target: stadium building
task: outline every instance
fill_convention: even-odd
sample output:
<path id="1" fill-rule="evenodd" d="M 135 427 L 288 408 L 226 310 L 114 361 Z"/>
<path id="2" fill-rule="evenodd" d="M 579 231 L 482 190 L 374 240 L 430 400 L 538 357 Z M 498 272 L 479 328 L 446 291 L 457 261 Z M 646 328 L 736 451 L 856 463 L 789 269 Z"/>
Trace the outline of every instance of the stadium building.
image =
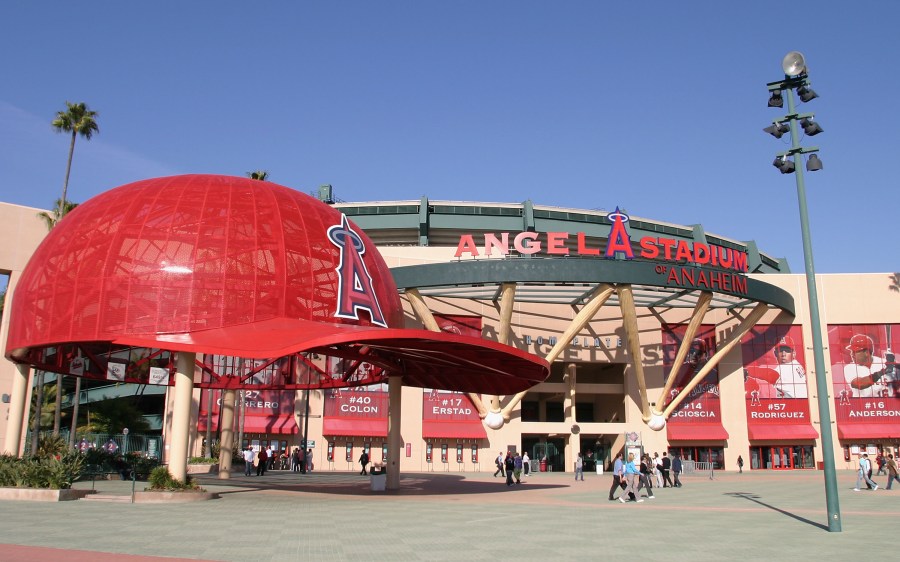
<path id="1" fill-rule="evenodd" d="M 579 453 L 587 459 L 587 469 L 606 466 L 619 451 L 667 452 L 721 469 L 736 470 L 739 454 L 749 469 L 814 469 L 822 465 L 822 431 L 832 434 L 838 468 L 852 468 L 860 452 L 900 452 L 900 378 L 892 351 L 900 347 L 900 296 L 895 273 L 817 275 L 826 362 L 832 426 L 820 425 L 805 275 L 791 273 L 786 262 L 759 249 L 755 243 L 706 232 L 701 225 L 679 225 L 631 215 L 629 210 L 602 211 L 538 206 L 529 201 L 513 204 L 421 200 L 354 203 L 334 202 L 328 185 L 318 194 L 367 234 L 387 263 L 402 298 L 406 327 L 483 337 L 547 359 L 552 364 L 549 379 L 526 391 L 500 397 L 432 388 L 402 387 L 402 400 L 392 402 L 386 384 L 313 390 L 251 390 L 239 393 L 234 428 L 243 444 L 283 452 L 300 446 L 311 451 L 314 470 L 359 470 L 357 460 L 364 449 L 375 463 L 388 459 L 388 408 L 397 403 L 402 409 L 401 471 L 493 472 L 497 454 L 511 450 L 527 452 L 541 469 L 570 472 Z M 0 251 L 0 269 L 9 275 L 8 303 L 25 264 L 46 234 L 37 209 L 1 204 L 0 219 L 7 243 Z M 223 390 L 197 390 L 192 408 L 191 450 L 200 455 L 206 438 L 217 439 Z M 265 380 L 279 365 L 259 359 L 246 361 L 226 355 L 198 357 L 197 372 L 236 372 Z M 321 370 L 352 380 L 366 381 L 373 365 L 318 354 L 310 358 Z M 2 358 L 0 389 L 9 395 L 16 366 Z M 164 456 L 173 404 L 166 396 L 161 427 Z M 0 342 L 6 346 L 10 320 L 4 314 Z"/>

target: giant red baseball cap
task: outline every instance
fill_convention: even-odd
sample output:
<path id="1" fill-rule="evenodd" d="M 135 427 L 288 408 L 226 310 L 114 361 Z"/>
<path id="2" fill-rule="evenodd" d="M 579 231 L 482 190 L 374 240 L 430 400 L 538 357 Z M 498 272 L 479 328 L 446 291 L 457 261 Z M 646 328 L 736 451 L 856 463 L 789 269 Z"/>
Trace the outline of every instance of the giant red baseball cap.
<path id="1" fill-rule="evenodd" d="M 73 373 L 71 361 L 105 344 L 120 354 L 129 348 L 192 352 L 254 358 L 276 358 L 305 353 L 316 353 L 369 363 L 381 374 L 402 376 L 406 385 L 506 395 L 527 389 L 548 377 L 547 361 L 512 347 L 474 337 L 404 328 L 404 315 L 397 289 L 388 267 L 370 239 L 338 210 L 308 195 L 271 182 L 216 175 L 185 175 L 144 180 L 112 189 L 81 204 L 56 225 L 31 258 L 16 286 L 11 307 L 7 358 L 61 373 Z"/>

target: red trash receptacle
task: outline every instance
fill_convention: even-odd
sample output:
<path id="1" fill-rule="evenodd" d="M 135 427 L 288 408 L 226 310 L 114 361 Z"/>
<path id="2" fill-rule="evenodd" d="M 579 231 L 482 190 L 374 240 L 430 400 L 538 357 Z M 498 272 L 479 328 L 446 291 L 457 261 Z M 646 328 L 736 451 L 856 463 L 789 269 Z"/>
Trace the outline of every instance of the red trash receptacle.
<path id="1" fill-rule="evenodd" d="M 543 458 L 540 462 L 540 472 L 547 472 L 548 464 L 547 460 Z"/>

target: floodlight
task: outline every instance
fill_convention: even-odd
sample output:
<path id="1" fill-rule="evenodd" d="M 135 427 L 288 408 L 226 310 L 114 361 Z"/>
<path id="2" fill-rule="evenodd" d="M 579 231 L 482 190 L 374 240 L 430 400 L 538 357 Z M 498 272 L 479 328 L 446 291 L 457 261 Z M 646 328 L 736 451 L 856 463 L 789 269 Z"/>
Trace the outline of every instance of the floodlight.
<path id="1" fill-rule="evenodd" d="M 806 167 L 807 171 L 818 171 L 822 169 L 823 165 L 821 161 L 816 154 L 810 154 L 807 160 Z"/>
<path id="2" fill-rule="evenodd" d="M 770 134 L 776 138 L 781 139 L 782 135 L 790 131 L 790 129 L 788 125 L 784 123 L 772 123 L 774 124 L 763 129 L 763 131 Z"/>
<path id="3" fill-rule="evenodd" d="M 810 88 L 808 88 L 805 84 L 797 89 L 797 93 L 803 103 L 811 101 L 819 96 Z"/>
<path id="4" fill-rule="evenodd" d="M 800 122 L 800 124 L 803 128 L 806 135 L 810 136 L 814 136 L 824 131 L 823 130 L 820 125 L 809 118 L 803 118 Z"/>
<path id="5" fill-rule="evenodd" d="M 780 108 L 783 107 L 783 99 L 782 95 L 781 90 L 773 90 L 770 98 L 768 101 L 768 107 L 776 107 Z"/>
<path id="6" fill-rule="evenodd" d="M 782 65 L 785 75 L 790 76 L 797 76 L 806 73 L 807 68 L 803 54 L 797 51 L 791 51 L 783 58 Z"/>
<path id="7" fill-rule="evenodd" d="M 779 169 L 782 174 L 786 174 L 793 173 L 795 168 L 794 162 L 782 156 L 778 156 L 773 163 L 774 166 Z"/>

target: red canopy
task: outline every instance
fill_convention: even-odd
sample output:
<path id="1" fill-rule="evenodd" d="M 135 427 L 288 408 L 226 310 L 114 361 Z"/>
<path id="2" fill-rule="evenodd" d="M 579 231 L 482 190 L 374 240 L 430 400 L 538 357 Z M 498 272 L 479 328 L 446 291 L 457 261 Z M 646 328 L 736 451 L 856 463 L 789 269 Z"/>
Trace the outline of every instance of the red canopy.
<path id="1" fill-rule="evenodd" d="M 464 336 L 405 329 L 403 309 L 390 271 L 370 239 L 339 211 L 307 195 L 270 182 L 215 175 L 187 175 L 141 181 L 107 191 L 78 206 L 55 227 L 33 255 L 16 286 L 11 307 L 7 358 L 51 371 L 88 376 L 72 366 L 73 360 L 88 356 L 93 376 L 124 372 L 126 382 L 151 382 L 147 357 L 129 348 L 223 354 L 251 358 L 274 358 L 304 352 L 363 360 L 381 369 L 382 376 L 400 375 L 408 385 L 505 395 L 525 390 L 547 378 L 550 366 L 541 358 L 494 342 Z M 107 352 L 97 351 L 97 346 L 110 345 Z M 321 386 L 336 386 L 333 379 Z"/>

